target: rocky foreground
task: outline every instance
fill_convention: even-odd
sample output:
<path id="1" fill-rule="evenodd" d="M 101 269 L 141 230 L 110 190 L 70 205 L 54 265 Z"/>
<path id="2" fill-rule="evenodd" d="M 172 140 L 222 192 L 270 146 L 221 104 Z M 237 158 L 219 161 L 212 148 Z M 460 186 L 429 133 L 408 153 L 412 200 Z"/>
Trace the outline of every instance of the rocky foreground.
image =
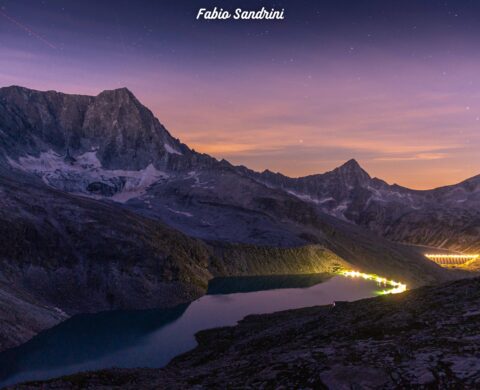
<path id="1" fill-rule="evenodd" d="M 247 317 L 236 326 L 204 331 L 197 335 L 199 346 L 194 350 L 175 359 L 164 369 L 111 370 L 78 374 L 42 383 L 32 383 L 15 387 L 21 389 L 41 389 L 118 388 L 126 389 L 161 388 L 325 388 L 340 389 L 363 388 L 480 388 L 480 277 L 433 287 L 425 287 L 398 295 L 386 296 L 349 303 L 338 303 L 334 306 L 315 307 Z"/>

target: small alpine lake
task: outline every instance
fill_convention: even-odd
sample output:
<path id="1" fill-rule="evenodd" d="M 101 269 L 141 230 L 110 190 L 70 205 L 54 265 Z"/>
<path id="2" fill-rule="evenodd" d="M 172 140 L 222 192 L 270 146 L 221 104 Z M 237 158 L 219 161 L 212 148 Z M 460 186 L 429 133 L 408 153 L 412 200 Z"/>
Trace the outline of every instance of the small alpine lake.
<path id="1" fill-rule="evenodd" d="M 216 327 L 234 325 L 246 315 L 266 313 L 297 308 L 329 304 L 335 301 L 351 301 L 375 296 L 384 288 L 377 281 L 363 278 L 351 278 L 340 275 L 315 274 L 309 275 L 267 276 L 218 278 L 211 281 L 206 295 L 190 303 L 171 308 L 133 311 L 114 311 L 77 315 L 52 328 L 41 333 L 23 345 L 0 353 L 0 386 L 33 380 L 46 379 L 88 370 L 95 370 L 114 367 L 163 367 L 174 357 L 196 347 L 195 332 Z"/>

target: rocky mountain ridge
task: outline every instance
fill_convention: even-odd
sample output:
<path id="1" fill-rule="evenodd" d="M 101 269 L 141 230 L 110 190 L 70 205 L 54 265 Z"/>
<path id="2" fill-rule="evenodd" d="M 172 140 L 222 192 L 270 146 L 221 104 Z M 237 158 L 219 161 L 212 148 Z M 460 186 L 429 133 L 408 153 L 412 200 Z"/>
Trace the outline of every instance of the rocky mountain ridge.
<path id="1" fill-rule="evenodd" d="M 320 210 L 341 219 L 364 227 L 382 236 L 395 241 L 448 249 L 461 252 L 475 252 L 480 250 L 480 175 L 457 184 L 429 190 L 413 190 L 397 185 L 391 185 L 377 178 L 373 178 L 353 159 L 341 166 L 327 173 L 296 178 L 290 178 L 278 173 L 267 171 L 259 173 L 247 169 L 243 167 L 239 168 L 242 173 L 272 188 L 281 189 L 305 201 L 315 205 Z"/>
<path id="2" fill-rule="evenodd" d="M 167 170 L 187 169 L 193 164 L 207 164 L 214 160 L 207 156 L 194 153 L 187 147 L 172 137 L 147 108 L 142 105 L 128 89 L 124 88 L 103 92 L 96 96 L 70 95 L 52 91 L 42 92 L 14 86 L 0 89 L 0 161 L 4 165 L 32 173 L 49 185 L 62 190 L 90 195 L 111 196 L 119 192 L 142 191 L 165 174 Z"/>
<path id="3" fill-rule="evenodd" d="M 41 92 L 19 87 L 0 88 L 0 165 L 2 169 L 23 171 L 58 189 L 99 199 L 107 199 L 132 205 L 138 211 L 161 218 L 189 234 L 197 235 L 199 231 L 208 231 L 210 226 L 219 223 L 200 210 L 201 217 L 197 219 L 187 203 L 204 196 L 203 210 L 208 202 L 222 204 L 213 193 L 228 179 L 239 180 L 238 175 L 272 189 L 278 189 L 314 206 L 318 210 L 348 222 L 354 223 L 390 240 L 463 252 L 480 251 L 480 175 L 458 184 L 426 191 L 412 190 L 371 177 L 354 159 L 330 172 L 298 178 L 292 178 L 268 171 L 260 173 L 197 153 L 171 136 L 147 108 L 126 88 L 103 92 L 96 96 L 68 95 L 52 91 Z M 268 240 L 274 245 L 299 245 L 306 242 L 277 232 L 267 234 L 262 242 L 247 236 L 251 228 L 247 226 L 241 242 L 261 244 Z M 200 238 L 232 240 L 239 235 L 229 232 L 224 226 L 221 230 L 225 234 L 219 235 L 219 229 L 212 233 L 200 234 Z M 151 204 L 161 197 L 169 203 L 167 207 Z M 253 190 L 251 181 L 242 186 Z M 235 199 L 236 205 L 244 200 Z M 272 227 L 266 230 L 278 230 Z"/>

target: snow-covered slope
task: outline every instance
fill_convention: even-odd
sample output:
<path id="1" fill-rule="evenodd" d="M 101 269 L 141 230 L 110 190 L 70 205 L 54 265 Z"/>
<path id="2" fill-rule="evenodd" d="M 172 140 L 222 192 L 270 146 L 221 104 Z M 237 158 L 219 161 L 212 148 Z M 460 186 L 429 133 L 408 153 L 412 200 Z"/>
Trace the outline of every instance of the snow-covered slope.
<path id="1" fill-rule="evenodd" d="M 152 162 L 141 170 L 105 169 L 97 157 L 95 150 L 81 154 L 75 158 L 58 154 L 51 150 L 47 152 L 43 152 L 37 157 L 33 156 L 19 157 L 17 161 L 7 158 L 10 166 L 38 176 L 48 185 L 64 191 L 97 198 L 108 197 L 115 201 L 124 202 L 132 198 L 141 196 L 152 184 L 168 178 L 168 174 L 155 168 Z"/>

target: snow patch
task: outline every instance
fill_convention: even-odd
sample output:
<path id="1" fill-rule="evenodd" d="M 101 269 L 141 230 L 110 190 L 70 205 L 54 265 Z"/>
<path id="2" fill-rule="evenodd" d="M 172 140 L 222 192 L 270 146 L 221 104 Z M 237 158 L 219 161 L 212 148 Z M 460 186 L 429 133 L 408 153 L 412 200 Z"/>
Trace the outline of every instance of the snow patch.
<path id="1" fill-rule="evenodd" d="M 166 151 L 171 154 L 175 154 L 182 155 L 182 153 L 167 143 L 165 143 L 164 146 Z"/>
<path id="2" fill-rule="evenodd" d="M 167 208 L 168 210 L 176 214 L 177 214 L 183 215 L 189 217 L 193 217 L 193 214 L 192 214 L 188 212 L 180 211 L 172 209 L 168 207 Z"/>
<path id="3" fill-rule="evenodd" d="M 334 208 L 331 210 L 330 214 L 340 219 L 344 220 L 348 222 L 352 222 L 345 216 L 345 212 L 348 208 L 350 204 L 351 203 L 347 201 L 343 201 Z"/>
<path id="4" fill-rule="evenodd" d="M 211 185 L 212 180 L 203 182 L 201 182 L 199 173 L 195 171 L 191 171 L 187 173 L 187 180 L 192 179 L 194 179 L 194 183 L 190 186 L 193 188 L 211 189 L 215 189 L 215 185 Z"/>
<path id="5" fill-rule="evenodd" d="M 309 195 L 297 193 L 297 192 L 291 190 L 287 190 L 287 194 L 288 193 L 304 201 L 313 203 L 317 204 L 321 204 L 329 202 L 329 201 L 334 200 L 332 197 L 328 197 L 320 199 L 314 198 Z"/>
<path id="6" fill-rule="evenodd" d="M 115 201 L 122 203 L 142 195 L 146 189 L 159 180 L 168 178 L 168 174 L 157 170 L 152 164 L 141 170 L 136 171 L 130 170 L 108 170 L 103 168 L 94 150 L 75 157 L 76 161 L 73 163 L 65 162 L 64 157 L 51 150 L 41 153 L 39 157 L 29 156 L 19 158 L 17 162 L 9 158 L 9 164 L 13 167 L 37 175 L 48 185 L 65 191 L 95 198 L 103 198 L 107 197 Z M 112 189 L 113 195 L 109 196 L 93 193 L 86 188 L 92 183 L 101 183 Z"/>
<path id="7" fill-rule="evenodd" d="M 346 201 L 342 201 L 338 206 L 333 209 L 334 212 L 339 213 L 339 212 L 342 213 L 348 208 L 349 203 Z"/>

